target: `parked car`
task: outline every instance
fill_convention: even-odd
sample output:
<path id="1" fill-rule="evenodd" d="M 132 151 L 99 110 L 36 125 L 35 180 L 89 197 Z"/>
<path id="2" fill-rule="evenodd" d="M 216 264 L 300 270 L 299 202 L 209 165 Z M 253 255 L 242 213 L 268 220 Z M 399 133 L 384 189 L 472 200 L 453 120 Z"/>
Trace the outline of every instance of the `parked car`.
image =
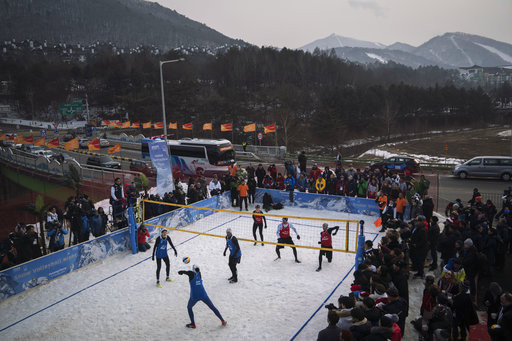
<path id="1" fill-rule="evenodd" d="M 64 135 L 63 140 L 65 142 L 67 142 L 75 138 L 76 136 L 77 135 L 73 133 L 69 133 L 69 134 Z"/>
<path id="2" fill-rule="evenodd" d="M 100 139 L 100 147 L 106 147 L 110 146 L 110 142 L 106 139 Z"/>
<path id="3" fill-rule="evenodd" d="M 137 160 L 132 160 L 130 163 L 130 170 L 140 172 L 144 174 L 148 177 L 153 177 L 156 175 L 156 171 L 152 166 L 152 165 L 146 162 Z"/>
<path id="4" fill-rule="evenodd" d="M 466 179 L 468 177 L 485 177 L 500 178 L 505 181 L 510 181 L 512 174 L 512 157 L 494 156 L 478 156 L 462 164 L 455 167 L 452 174 L 462 179 Z"/>
<path id="5" fill-rule="evenodd" d="M 68 154 L 63 152 L 58 152 L 60 153 L 53 153 L 55 154 L 51 157 L 61 163 L 62 163 L 74 161 L 75 159 Z"/>
<path id="6" fill-rule="evenodd" d="M 100 167 L 115 169 L 121 169 L 121 165 L 120 162 L 114 161 L 110 156 L 104 155 L 100 155 L 102 156 L 90 156 L 87 160 L 86 164 L 89 165 Z"/>
<path id="7" fill-rule="evenodd" d="M 82 149 L 88 149 L 88 143 L 91 142 L 87 139 L 83 138 L 79 138 L 78 142 L 79 144 L 79 148 Z"/>
<path id="8" fill-rule="evenodd" d="M 50 150 L 41 149 L 37 149 L 37 150 L 32 151 L 32 154 L 40 156 L 43 156 L 48 158 L 52 158 L 54 155 L 54 153 Z"/>
<path id="9" fill-rule="evenodd" d="M 387 170 L 391 170 L 399 172 L 406 172 L 415 173 L 419 172 L 420 168 L 418 161 L 412 158 L 408 157 L 397 156 L 393 156 L 384 160 L 381 162 L 376 162 L 370 165 L 371 170 L 378 169 L 382 171 Z"/>

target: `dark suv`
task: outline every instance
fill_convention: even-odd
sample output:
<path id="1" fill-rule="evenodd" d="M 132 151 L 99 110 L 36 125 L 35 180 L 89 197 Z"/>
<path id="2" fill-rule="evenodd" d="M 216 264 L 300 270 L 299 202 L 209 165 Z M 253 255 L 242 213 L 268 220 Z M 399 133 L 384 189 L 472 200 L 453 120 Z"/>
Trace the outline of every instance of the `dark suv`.
<path id="1" fill-rule="evenodd" d="M 140 172 L 144 174 L 148 177 L 154 177 L 156 174 L 156 172 L 150 164 L 146 162 L 137 160 L 132 160 L 130 163 L 130 171 L 135 171 Z"/>
<path id="2" fill-rule="evenodd" d="M 415 159 L 407 157 L 394 156 L 384 160 L 381 162 L 376 162 L 370 165 L 371 170 L 379 169 L 380 171 L 389 170 L 402 173 L 406 172 L 415 173 L 419 173 L 420 169 L 419 163 Z"/>
<path id="3" fill-rule="evenodd" d="M 86 164 L 89 165 L 100 167 L 115 169 L 121 169 L 121 165 L 120 162 L 114 161 L 110 156 L 104 155 L 100 155 L 102 156 L 90 156 L 87 160 Z"/>

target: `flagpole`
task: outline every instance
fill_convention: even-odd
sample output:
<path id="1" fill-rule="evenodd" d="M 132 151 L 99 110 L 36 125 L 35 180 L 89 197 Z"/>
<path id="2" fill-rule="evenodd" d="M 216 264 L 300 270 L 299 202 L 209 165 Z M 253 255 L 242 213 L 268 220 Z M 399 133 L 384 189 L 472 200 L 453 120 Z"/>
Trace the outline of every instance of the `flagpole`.
<path id="1" fill-rule="evenodd" d="M 275 140 L 276 146 L 278 146 L 277 131 L 277 126 L 274 122 L 275 128 L 275 132 L 274 130 L 275 134 Z"/>

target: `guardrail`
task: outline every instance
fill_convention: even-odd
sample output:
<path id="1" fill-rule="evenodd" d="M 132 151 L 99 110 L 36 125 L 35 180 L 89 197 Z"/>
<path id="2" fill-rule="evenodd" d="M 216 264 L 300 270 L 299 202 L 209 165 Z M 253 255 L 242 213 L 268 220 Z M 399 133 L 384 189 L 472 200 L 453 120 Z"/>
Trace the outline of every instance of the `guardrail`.
<path id="1" fill-rule="evenodd" d="M 259 156 L 263 156 L 281 159 L 284 159 L 286 152 L 286 146 L 268 146 L 246 145 L 245 152 L 249 152 Z M 233 148 L 237 153 L 245 151 L 242 145 L 237 144 L 233 144 Z"/>
<path id="2" fill-rule="evenodd" d="M 447 170 L 451 170 L 458 164 L 448 163 L 443 163 L 425 162 L 419 161 L 420 168 L 432 169 Z M 348 164 L 361 165 L 368 166 L 376 162 L 382 162 L 384 159 L 371 159 L 349 158 L 342 158 L 342 164 L 346 165 Z M 325 156 L 317 155 L 307 155 L 309 165 L 313 162 L 323 162 L 336 163 L 336 157 Z M 294 154 L 286 153 L 286 159 L 297 160 L 298 155 Z"/>

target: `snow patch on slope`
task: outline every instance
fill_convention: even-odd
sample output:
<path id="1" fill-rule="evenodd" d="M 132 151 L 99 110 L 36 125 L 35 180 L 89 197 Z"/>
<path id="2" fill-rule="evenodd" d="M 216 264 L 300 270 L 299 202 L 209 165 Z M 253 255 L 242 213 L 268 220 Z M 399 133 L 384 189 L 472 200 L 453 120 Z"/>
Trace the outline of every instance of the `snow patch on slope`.
<path id="1" fill-rule="evenodd" d="M 469 64 L 470 65 L 474 65 L 474 63 L 470 57 L 458 44 L 455 40 L 455 36 L 451 35 L 453 36 L 450 36 L 450 39 L 455 47 L 465 56 Z"/>
<path id="2" fill-rule="evenodd" d="M 512 130 L 506 130 L 504 131 L 503 131 L 499 133 L 498 132 L 498 136 L 503 137 L 510 137 L 512 134 Z"/>
<path id="3" fill-rule="evenodd" d="M 495 54 L 499 56 L 500 58 L 509 63 L 512 63 L 512 56 L 509 55 L 493 47 L 479 43 L 477 43 L 475 42 L 474 44 L 478 45 Z"/>
<path id="4" fill-rule="evenodd" d="M 366 55 L 370 58 L 378 60 L 380 63 L 387 64 L 388 61 L 384 58 L 376 54 L 372 53 L 370 53 L 366 52 Z"/>

